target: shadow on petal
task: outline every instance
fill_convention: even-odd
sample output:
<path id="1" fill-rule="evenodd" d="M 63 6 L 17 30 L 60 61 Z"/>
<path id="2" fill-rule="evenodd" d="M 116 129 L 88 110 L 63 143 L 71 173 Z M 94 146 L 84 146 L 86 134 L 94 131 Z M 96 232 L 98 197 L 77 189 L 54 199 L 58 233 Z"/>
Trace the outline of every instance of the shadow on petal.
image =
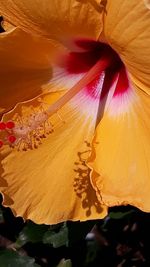
<path id="1" fill-rule="evenodd" d="M 86 211 L 86 216 L 88 217 L 92 214 L 91 209 L 94 207 L 97 213 L 101 214 L 103 210 L 103 208 L 100 204 L 96 196 L 96 193 L 92 186 L 90 182 L 90 174 L 91 170 L 90 169 L 86 164 L 89 154 L 90 151 L 91 153 L 91 148 L 89 143 L 85 141 L 86 147 L 86 148 L 84 151 L 80 152 L 77 153 L 78 159 L 75 163 L 75 167 L 74 171 L 76 175 L 75 174 L 74 183 L 74 190 L 77 196 L 78 197 L 82 199 L 82 206 Z"/>

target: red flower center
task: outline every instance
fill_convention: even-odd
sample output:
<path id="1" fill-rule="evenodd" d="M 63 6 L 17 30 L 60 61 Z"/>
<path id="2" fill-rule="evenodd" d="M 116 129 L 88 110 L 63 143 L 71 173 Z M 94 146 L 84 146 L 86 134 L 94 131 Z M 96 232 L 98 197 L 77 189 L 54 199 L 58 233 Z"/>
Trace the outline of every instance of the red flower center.
<path id="1" fill-rule="evenodd" d="M 86 40 L 76 40 L 75 43 L 78 48 L 79 51 L 71 52 L 68 56 L 65 62 L 65 68 L 69 74 L 76 74 L 85 73 L 89 71 L 98 61 L 102 61 L 110 59 L 112 59 L 108 62 L 110 62 L 104 72 L 104 80 L 100 97 L 102 99 L 108 92 L 110 88 L 116 79 L 117 79 L 116 87 L 114 93 L 114 97 L 121 94 L 125 93 L 128 89 L 129 85 L 129 83 L 125 67 L 122 61 L 117 53 L 107 44 L 96 41 Z M 94 79 L 87 87 L 88 93 L 91 94 L 94 98 L 94 91 L 91 89 L 93 88 L 97 85 L 98 79 Z"/>

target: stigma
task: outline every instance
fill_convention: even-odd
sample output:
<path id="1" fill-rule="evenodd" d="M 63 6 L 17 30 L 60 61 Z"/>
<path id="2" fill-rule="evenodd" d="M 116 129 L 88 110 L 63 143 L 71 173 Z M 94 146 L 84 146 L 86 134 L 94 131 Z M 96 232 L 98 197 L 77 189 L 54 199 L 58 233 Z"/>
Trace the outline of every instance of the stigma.
<path id="1" fill-rule="evenodd" d="M 12 121 L 9 121 L 5 122 L 0 122 L 0 137 L 1 135 L 0 144 L 0 148 L 3 147 L 4 144 L 9 144 L 7 145 L 12 146 L 13 142 L 14 144 L 16 140 L 16 137 L 14 135 L 13 130 L 15 127 L 15 123 Z"/>

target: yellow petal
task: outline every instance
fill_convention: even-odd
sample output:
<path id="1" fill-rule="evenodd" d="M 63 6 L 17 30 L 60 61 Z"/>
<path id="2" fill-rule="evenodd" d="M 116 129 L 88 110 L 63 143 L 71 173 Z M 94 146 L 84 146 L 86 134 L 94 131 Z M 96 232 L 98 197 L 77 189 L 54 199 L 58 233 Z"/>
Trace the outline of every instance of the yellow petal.
<path id="1" fill-rule="evenodd" d="M 28 1 L 24 0 L 0 0 L 0 12 L 4 17 L 7 20 L 17 26 L 19 26 L 29 32 L 33 32 L 37 33 L 41 35 L 45 35 L 51 38 L 55 38 L 62 39 L 68 36 L 71 37 L 79 37 L 98 38 L 101 31 L 102 25 L 102 12 L 103 10 L 95 0 L 88 1 L 72 0 L 64 0 L 60 1 L 54 0 L 53 1 L 45 0 L 40 1 L 38 0 L 32 0 Z"/>
<path id="2" fill-rule="evenodd" d="M 17 28 L 7 33 L 0 34 L 0 83 L 1 87 L 0 94 L 0 111 L 3 112 L 12 108 L 15 104 L 19 102 L 28 100 L 42 93 L 42 89 L 41 86 L 48 82 L 51 77 L 51 69 L 52 51 L 53 53 L 52 45 L 49 41 L 45 42 L 45 41 L 27 34 Z"/>
<path id="3" fill-rule="evenodd" d="M 93 143 L 95 150 L 91 157 L 89 165 L 93 168 L 93 173 L 92 177 L 93 185 L 98 193 L 100 198 L 104 204 L 110 206 L 126 204 L 131 204 L 145 211 L 150 212 L 150 148 L 150 113 L 149 96 L 144 92 L 135 87 L 133 92 L 117 99 L 113 98 L 109 106 L 97 128 L 95 139 Z"/>
<path id="4" fill-rule="evenodd" d="M 107 3 L 105 20 L 104 27 L 105 36 L 110 44 L 120 55 L 126 65 L 128 69 L 131 74 L 135 84 L 143 90 L 150 94 L 150 39 L 150 10 L 146 6 L 143 0 L 134 0 L 130 1 L 126 0 L 119 0 L 111 1 L 113 0 L 108 0 Z"/>
<path id="5" fill-rule="evenodd" d="M 2 154 L 3 158 L 2 163 L 3 172 L 1 176 L 3 180 L 2 186 L 6 182 L 7 186 L 2 188 L 2 192 L 4 196 L 4 205 L 9 206 L 13 210 L 15 215 L 22 216 L 26 219 L 30 219 L 38 223 L 54 224 L 62 221 L 71 220 L 83 220 L 101 218 L 106 215 L 107 211 L 106 206 L 101 206 L 96 197 L 95 192 L 90 183 L 89 170 L 85 163 L 90 153 L 90 143 L 94 132 L 98 107 L 98 100 L 92 100 L 83 90 L 61 109 L 60 113 L 52 116 L 49 123 L 52 123 L 54 132 L 51 132 L 42 142 L 37 149 L 33 149 L 25 151 L 19 151 L 5 147 Z M 26 121 L 25 116 L 33 111 L 32 107 L 34 104 L 34 110 L 39 109 L 39 103 L 37 99 L 23 106 L 22 104 L 18 105 L 15 110 L 3 116 L 6 120 L 11 119 L 18 113 L 22 116 L 23 123 Z M 43 97 L 42 102 L 49 104 L 54 102 L 59 98 L 62 93 L 52 93 Z M 33 119 L 33 124 L 36 122 Z"/>

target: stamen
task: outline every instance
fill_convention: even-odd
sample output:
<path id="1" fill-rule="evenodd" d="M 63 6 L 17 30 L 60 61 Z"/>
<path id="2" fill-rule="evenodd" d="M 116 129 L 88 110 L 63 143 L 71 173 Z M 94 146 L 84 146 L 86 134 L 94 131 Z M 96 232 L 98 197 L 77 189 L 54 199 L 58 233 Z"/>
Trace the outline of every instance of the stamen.
<path id="1" fill-rule="evenodd" d="M 64 123 L 66 123 L 62 118 L 60 112 L 56 111 L 58 112 L 56 113 L 59 119 Z"/>
<path id="2" fill-rule="evenodd" d="M 25 150 L 36 148 L 41 144 L 41 139 L 46 138 L 47 135 L 51 133 L 53 131 L 51 123 L 47 120 L 49 119 L 47 112 L 42 109 L 37 111 L 32 109 L 34 112 L 23 120 L 20 116 L 18 119 L 18 122 L 14 129 L 13 128 L 13 133 L 16 139 L 15 142 L 15 144 L 18 148 L 18 150 Z"/>

